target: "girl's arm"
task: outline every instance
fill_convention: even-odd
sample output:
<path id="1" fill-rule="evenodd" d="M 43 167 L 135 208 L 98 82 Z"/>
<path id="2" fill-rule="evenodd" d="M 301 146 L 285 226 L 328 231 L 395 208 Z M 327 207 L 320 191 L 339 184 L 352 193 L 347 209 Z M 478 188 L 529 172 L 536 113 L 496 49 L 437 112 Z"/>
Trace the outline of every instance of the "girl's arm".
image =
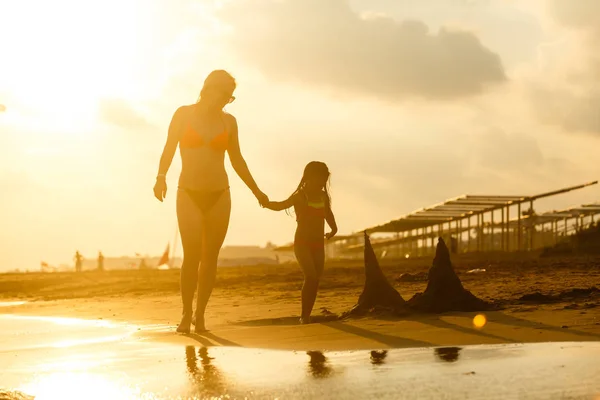
<path id="1" fill-rule="evenodd" d="M 292 207 L 295 203 L 297 198 L 297 194 L 293 194 L 287 199 L 283 201 L 278 202 L 274 201 L 270 201 L 265 204 L 265 208 L 267 208 L 274 211 L 281 211 Z"/>
<path id="2" fill-rule="evenodd" d="M 332 238 L 336 234 L 338 230 L 334 215 L 331 208 L 331 205 L 328 199 L 326 200 L 325 219 L 331 230 L 332 231 L 326 234 L 326 238 L 328 239 Z"/>
<path id="3" fill-rule="evenodd" d="M 228 152 L 231 164 L 233 168 L 238 175 L 255 196 L 261 205 L 264 206 L 268 202 L 268 198 L 258 187 L 250 172 L 248 167 L 241 153 L 239 141 L 237 121 L 231 114 L 225 114 L 230 120 L 230 137 L 228 149 Z"/>

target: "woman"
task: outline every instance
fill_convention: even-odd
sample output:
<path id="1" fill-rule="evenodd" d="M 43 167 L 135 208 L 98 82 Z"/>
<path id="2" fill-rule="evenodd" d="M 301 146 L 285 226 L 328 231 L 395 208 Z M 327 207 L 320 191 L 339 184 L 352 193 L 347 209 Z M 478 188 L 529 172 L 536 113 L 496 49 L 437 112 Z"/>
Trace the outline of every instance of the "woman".
<path id="1" fill-rule="evenodd" d="M 178 144 L 182 160 L 182 166 L 177 195 L 177 215 L 183 250 L 183 264 L 181 270 L 181 291 L 183 306 L 183 314 L 177 332 L 189 332 L 193 313 L 192 306 L 196 283 L 198 287 L 196 309 L 195 332 L 205 331 L 204 313 L 215 282 L 218 256 L 228 229 L 231 205 L 228 177 L 224 165 L 224 155 L 227 150 L 233 168 L 263 206 L 269 199 L 257 186 L 240 151 L 236 118 L 223 111 L 223 107 L 234 100 L 233 93 L 236 86 L 234 78 L 226 71 L 217 70 L 210 73 L 206 79 L 196 104 L 181 107 L 175 112 L 169 127 L 167 140 L 161 158 L 154 191 L 155 197 L 162 202 L 167 193 L 166 176 Z"/>

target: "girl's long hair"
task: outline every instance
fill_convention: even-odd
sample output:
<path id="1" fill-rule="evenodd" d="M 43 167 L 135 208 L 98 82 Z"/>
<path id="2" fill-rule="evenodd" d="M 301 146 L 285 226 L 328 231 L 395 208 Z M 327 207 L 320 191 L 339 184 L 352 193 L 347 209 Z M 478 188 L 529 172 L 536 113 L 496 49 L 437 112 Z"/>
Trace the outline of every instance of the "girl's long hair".
<path id="1" fill-rule="evenodd" d="M 326 183 L 324 187 L 324 192 L 330 205 L 331 204 L 330 185 L 330 173 L 328 168 L 326 164 L 322 162 L 318 161 L 310 161 L 306 166 L 304 170 L 303 175 L 296 189 L 290 196 L 294 196 L 302 191 L 306 185 L 306 182 L 310 179 L 314 177 L 323 177 L 327 179 Z M 285 211 L 290 215 L 290 209 Z"/>

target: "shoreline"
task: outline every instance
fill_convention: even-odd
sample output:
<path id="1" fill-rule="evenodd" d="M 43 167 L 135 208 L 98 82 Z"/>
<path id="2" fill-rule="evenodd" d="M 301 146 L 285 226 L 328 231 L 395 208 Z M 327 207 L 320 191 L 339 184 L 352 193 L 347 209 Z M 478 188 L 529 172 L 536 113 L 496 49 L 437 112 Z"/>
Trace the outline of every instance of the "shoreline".
<path id="1" fill-rule="evenodd" d="M 175 329 L 180 313 L 179 298 L 148 296 L 135 298 L 71 300 L 32 302 L 18 306 L 1 308 L 2 314 L 30 316 L 63 317 L 109 321 L 138 325 L 140 330 L 135 334 L 144 339 L 209 346 L 227 346 L 299 351 L 316 350 L 331 351 L 380 349 L 513 343 L 600 341 L 600 309 L 591 309 L 587 311 L 559 308 L 554 305 L 543 305 L 528 310 L 512 309 L 482 313 L 487 317 L 487 322 L 481 330 L 473 327 L 473 317 L 480 313 L 448 313 L 439 315 L 417 314 L 401 318 L 388 318 L 368 317 L 338 321 L 327 321 L 304 325 L 298 325 L 298 304 L 287 302 L 275 309 L 272 305 L 264 304 L 264 297 L 239 303 L 245 298 L 233 299 L 229 296 L 224 297 L 217 293 L 212 300 L 207 311 L 207 323 L 209 330 L 206 334 L 176 334 Z"/>
<path id="2" fill-rule="evenodd" d="M 231 267 L 219 269 L 216 286 L 207 309 L 206 320 L 211 338 L 201 339 L 208 345 L 236 345 L 244 347 L 295 350 L 342 350 L 479 344 L 522 343 L 553 341 L 600 341 L 600 292 L 580 293 L 549 299 L 538 294 L 557 294 L 579 288 L 600 287 L 600 257 L 501 259 L 456 257 L 453 261 L 455 269 L 465 288 L 481 299 L 502 304 L 504 309 L 484 313 L 488 322 L 481 330 L 473 326 L 473 318 L 479 313 L 410 314 L 401 318 L 374 315 L 362 318 L 337 321 L 326 320 L 328 315 L 343 313 L 356 304 L 364 283 L 364 267 L 360 261 L 353 264 L 336 263 L 327 265 L 313 313 L 321 322 L 298 326 L 302 273 L 296 265 Z M 28 301 L 22 305 L 0 307 L 0 314 L 32 315 L 107 320 L 141 325 L 141 334 L 157 340 L 198 342 L 174 333 L 181 314 L 181 303 L 179 295 L 179 271 L 107 271 L 102 273 L 49 273 L 0 275 L 0 301 Z M 401 274 L 426 272 L 432 263 L 425 259 L 415 260 L 385 260 L 381 264 L 384 274 L 406 301 L 427 286 L 427 280 L 401 281 Z M 518 301 L 523 295 L 533 295 L 533 301 Z M 484 268 L 486 272 L 466 273 L 475 268 Z"/>

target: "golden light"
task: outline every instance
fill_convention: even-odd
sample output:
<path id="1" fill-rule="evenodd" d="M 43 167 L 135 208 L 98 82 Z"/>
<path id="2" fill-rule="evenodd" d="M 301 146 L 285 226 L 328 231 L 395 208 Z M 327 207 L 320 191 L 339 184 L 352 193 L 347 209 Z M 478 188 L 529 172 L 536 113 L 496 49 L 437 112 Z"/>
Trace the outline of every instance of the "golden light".
<path id="1" fill-rule="evenodd" d="M 405 254 L 405 258 L 409 259 L 408 258 L 411 256 L 409 254 Z"/>
<path id="2" fill-rule="evenodd" d="M 141 24 L 147 22 L 140 18 L 139 11 L 144 6 L 136 1 L 122 1 L 110 0 L 94 3 L 71 0 L 59 0 L 50 2 L 36 2 L 36 12 L 32 13 L 30 2 L 10 2 L 0 20 L 0 34 L 2 38 L 2 73 L 0 77 L 0 86 L 12 96 L 13 108 L 39 116 L 49 127 L 80 133 L 85 131 L 81 127 L 93 123 L 96 117 L 98 101 L 106 97 L 130 97 L 136 95 L 136 86 L 143 85 L 136 77 L 144 59 L 142 55 L 147 49 Z"/>
<path id="3" fill-rule="evenodd" d="M 482 314 L 477 314 L 473 319 L 473 326 L 478 329 L 480 329 L 484 327 L 486 325 L 487 321 L 486 317 Z"/>
<path id="4" fill-rule="evenodd" d="M 73 399 L 126 399 L 139 398 L 141 394 L 139 390 L 124 384 L 116 379 L 111 379 L 103 375 L 84 372 L 73 372 L 69 371 L 49 374 L 40 377 L 19 390 L 25 393 L 34 396 L 36 400 L 43 400 L 60 399 L 64 400 Z"/>

